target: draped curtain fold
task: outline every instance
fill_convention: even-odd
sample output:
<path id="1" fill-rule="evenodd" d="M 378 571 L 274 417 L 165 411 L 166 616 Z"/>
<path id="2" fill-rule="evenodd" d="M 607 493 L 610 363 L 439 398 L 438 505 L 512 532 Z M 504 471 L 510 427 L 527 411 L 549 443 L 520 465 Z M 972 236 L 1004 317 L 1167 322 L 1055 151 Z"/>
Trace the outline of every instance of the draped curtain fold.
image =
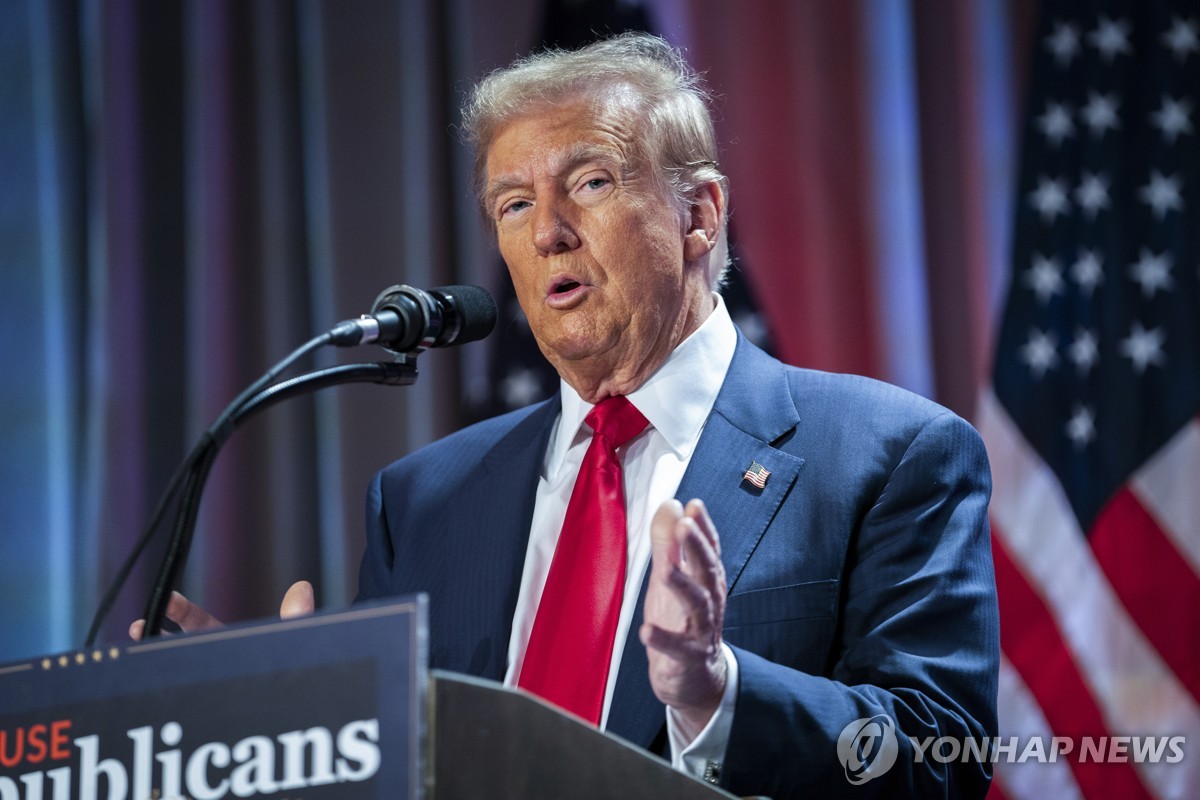
<path id="1" fill-rule="evenodd" d="M 479 231 L 451 232 L 455 204 L 469 204 L 441 176 L 456 169 L 449 111 L 456 105 L 455 81 L 446 77 L 448 36 L 440 3 L 196 2 L 7 0 L 5 107 L 15 113 L 3 151 L 7 171 L 4 311 L 8 389 L 6 473 L 34 463 L 39 469 L 5 483 L 4 500 L 5 597 L 4 657 L 78 646 L 98 598 L 135 541 L 176 464 L 227 403 L 270 365 L 337 320 L 364 314 L 383 287 L 404 282 L 420 286 L 462 282 L 447 252 Z M 411 388 L 347 387 L 288 402 L 246 423 L 222 452 L 210 477 L 183 588 L 228 620 L 268 615 L 288 582 L 303 577 L 315 581 L 321 602 L 336 606 L 352 599 L 362 526 L 362 499 L 369 475 L 393 458 L 451 429 L 461 417 L 457 355 L 443 351 L 420 359 L 421 381 Z M 142 607 L 161 549 L 152 548 L 122 594 L 102 638 L 118 638 Z M 389 358 L 375 350 L 318 354 L 306 367 Z"/>

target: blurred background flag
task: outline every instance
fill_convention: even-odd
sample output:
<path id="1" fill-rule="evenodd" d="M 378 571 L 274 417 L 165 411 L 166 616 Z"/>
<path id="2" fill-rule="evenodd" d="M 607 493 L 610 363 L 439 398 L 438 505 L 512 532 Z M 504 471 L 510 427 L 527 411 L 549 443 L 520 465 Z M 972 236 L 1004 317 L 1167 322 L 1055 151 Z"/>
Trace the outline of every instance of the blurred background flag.
<path id="1" fill-rule="evenodd" d="M 991 511 L 1002 626 L 1001 735 L 1074 737 L 1076 751 L 1055 763 L 999 764 L 994 797 L 1191 798 L 1200 796 L 1200 524 L 1200 159 L 1197 111 L 1200 100 L 1200 10 L 1194 2 L 1066 2 L 1046 0 L 1036 43 L 1017 193 L 1011 283 L 996 350 L 992 389 L 983 391 L 977 420 L 992 459 L 995 487 Z M 1079 752 L 1083 737 L 1165 735 L 1186 736 L 1185 757 L 1177 765 L 1129 754 L 1125 763 L 1098 763 Z"/>

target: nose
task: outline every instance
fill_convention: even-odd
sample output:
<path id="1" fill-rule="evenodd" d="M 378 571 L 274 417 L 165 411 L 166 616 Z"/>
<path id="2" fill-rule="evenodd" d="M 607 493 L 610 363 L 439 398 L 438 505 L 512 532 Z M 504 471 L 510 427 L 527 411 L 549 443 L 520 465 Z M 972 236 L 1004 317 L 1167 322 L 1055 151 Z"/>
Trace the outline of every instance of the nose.
<path id="1" fill-rule="evenodd" d="M 579 246 L 579 238 L 572 223 L 566 216 L 559 200 L 553 198 L 541 200 L 534 205 L 533 242 L 540 256 L 548 256 L 573 250 Z"/>

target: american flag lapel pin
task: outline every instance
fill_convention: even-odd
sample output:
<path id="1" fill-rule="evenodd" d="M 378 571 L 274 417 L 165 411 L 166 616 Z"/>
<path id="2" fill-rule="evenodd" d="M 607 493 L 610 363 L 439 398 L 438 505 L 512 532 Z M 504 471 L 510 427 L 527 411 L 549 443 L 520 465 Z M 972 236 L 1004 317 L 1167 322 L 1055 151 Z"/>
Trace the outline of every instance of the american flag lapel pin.
<path id="1" fill-rule="evenodd" d="M 760 489 L 765 489 L 766 483 L 771 473 L 755 460 L 751 464 L 742 477 L 743 481 L 747 482 Z"/>

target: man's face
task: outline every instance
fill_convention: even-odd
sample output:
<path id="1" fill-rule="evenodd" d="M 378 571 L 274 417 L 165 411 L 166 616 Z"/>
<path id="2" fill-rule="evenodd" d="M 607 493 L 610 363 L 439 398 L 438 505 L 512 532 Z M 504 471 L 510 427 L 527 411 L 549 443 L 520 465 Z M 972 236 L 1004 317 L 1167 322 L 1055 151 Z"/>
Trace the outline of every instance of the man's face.
<path id="1" fill-rule="evenodd" d="M 563 377 L 589 401 L 634 390 L 659 367 L 676 345 L 697 328 L 714 305 L 701 259 L 708 250 L 688 241 L 694 213 L 678 207 L 652 174 L 638 145 L 638 121 L 619 100 L 600 106 L 580 103 L 543 107 L 500 128 L 488 151 L 485 204 L 497 228 L 500 251 L 508 266 L 518 298 L 541 349 Z"/>

